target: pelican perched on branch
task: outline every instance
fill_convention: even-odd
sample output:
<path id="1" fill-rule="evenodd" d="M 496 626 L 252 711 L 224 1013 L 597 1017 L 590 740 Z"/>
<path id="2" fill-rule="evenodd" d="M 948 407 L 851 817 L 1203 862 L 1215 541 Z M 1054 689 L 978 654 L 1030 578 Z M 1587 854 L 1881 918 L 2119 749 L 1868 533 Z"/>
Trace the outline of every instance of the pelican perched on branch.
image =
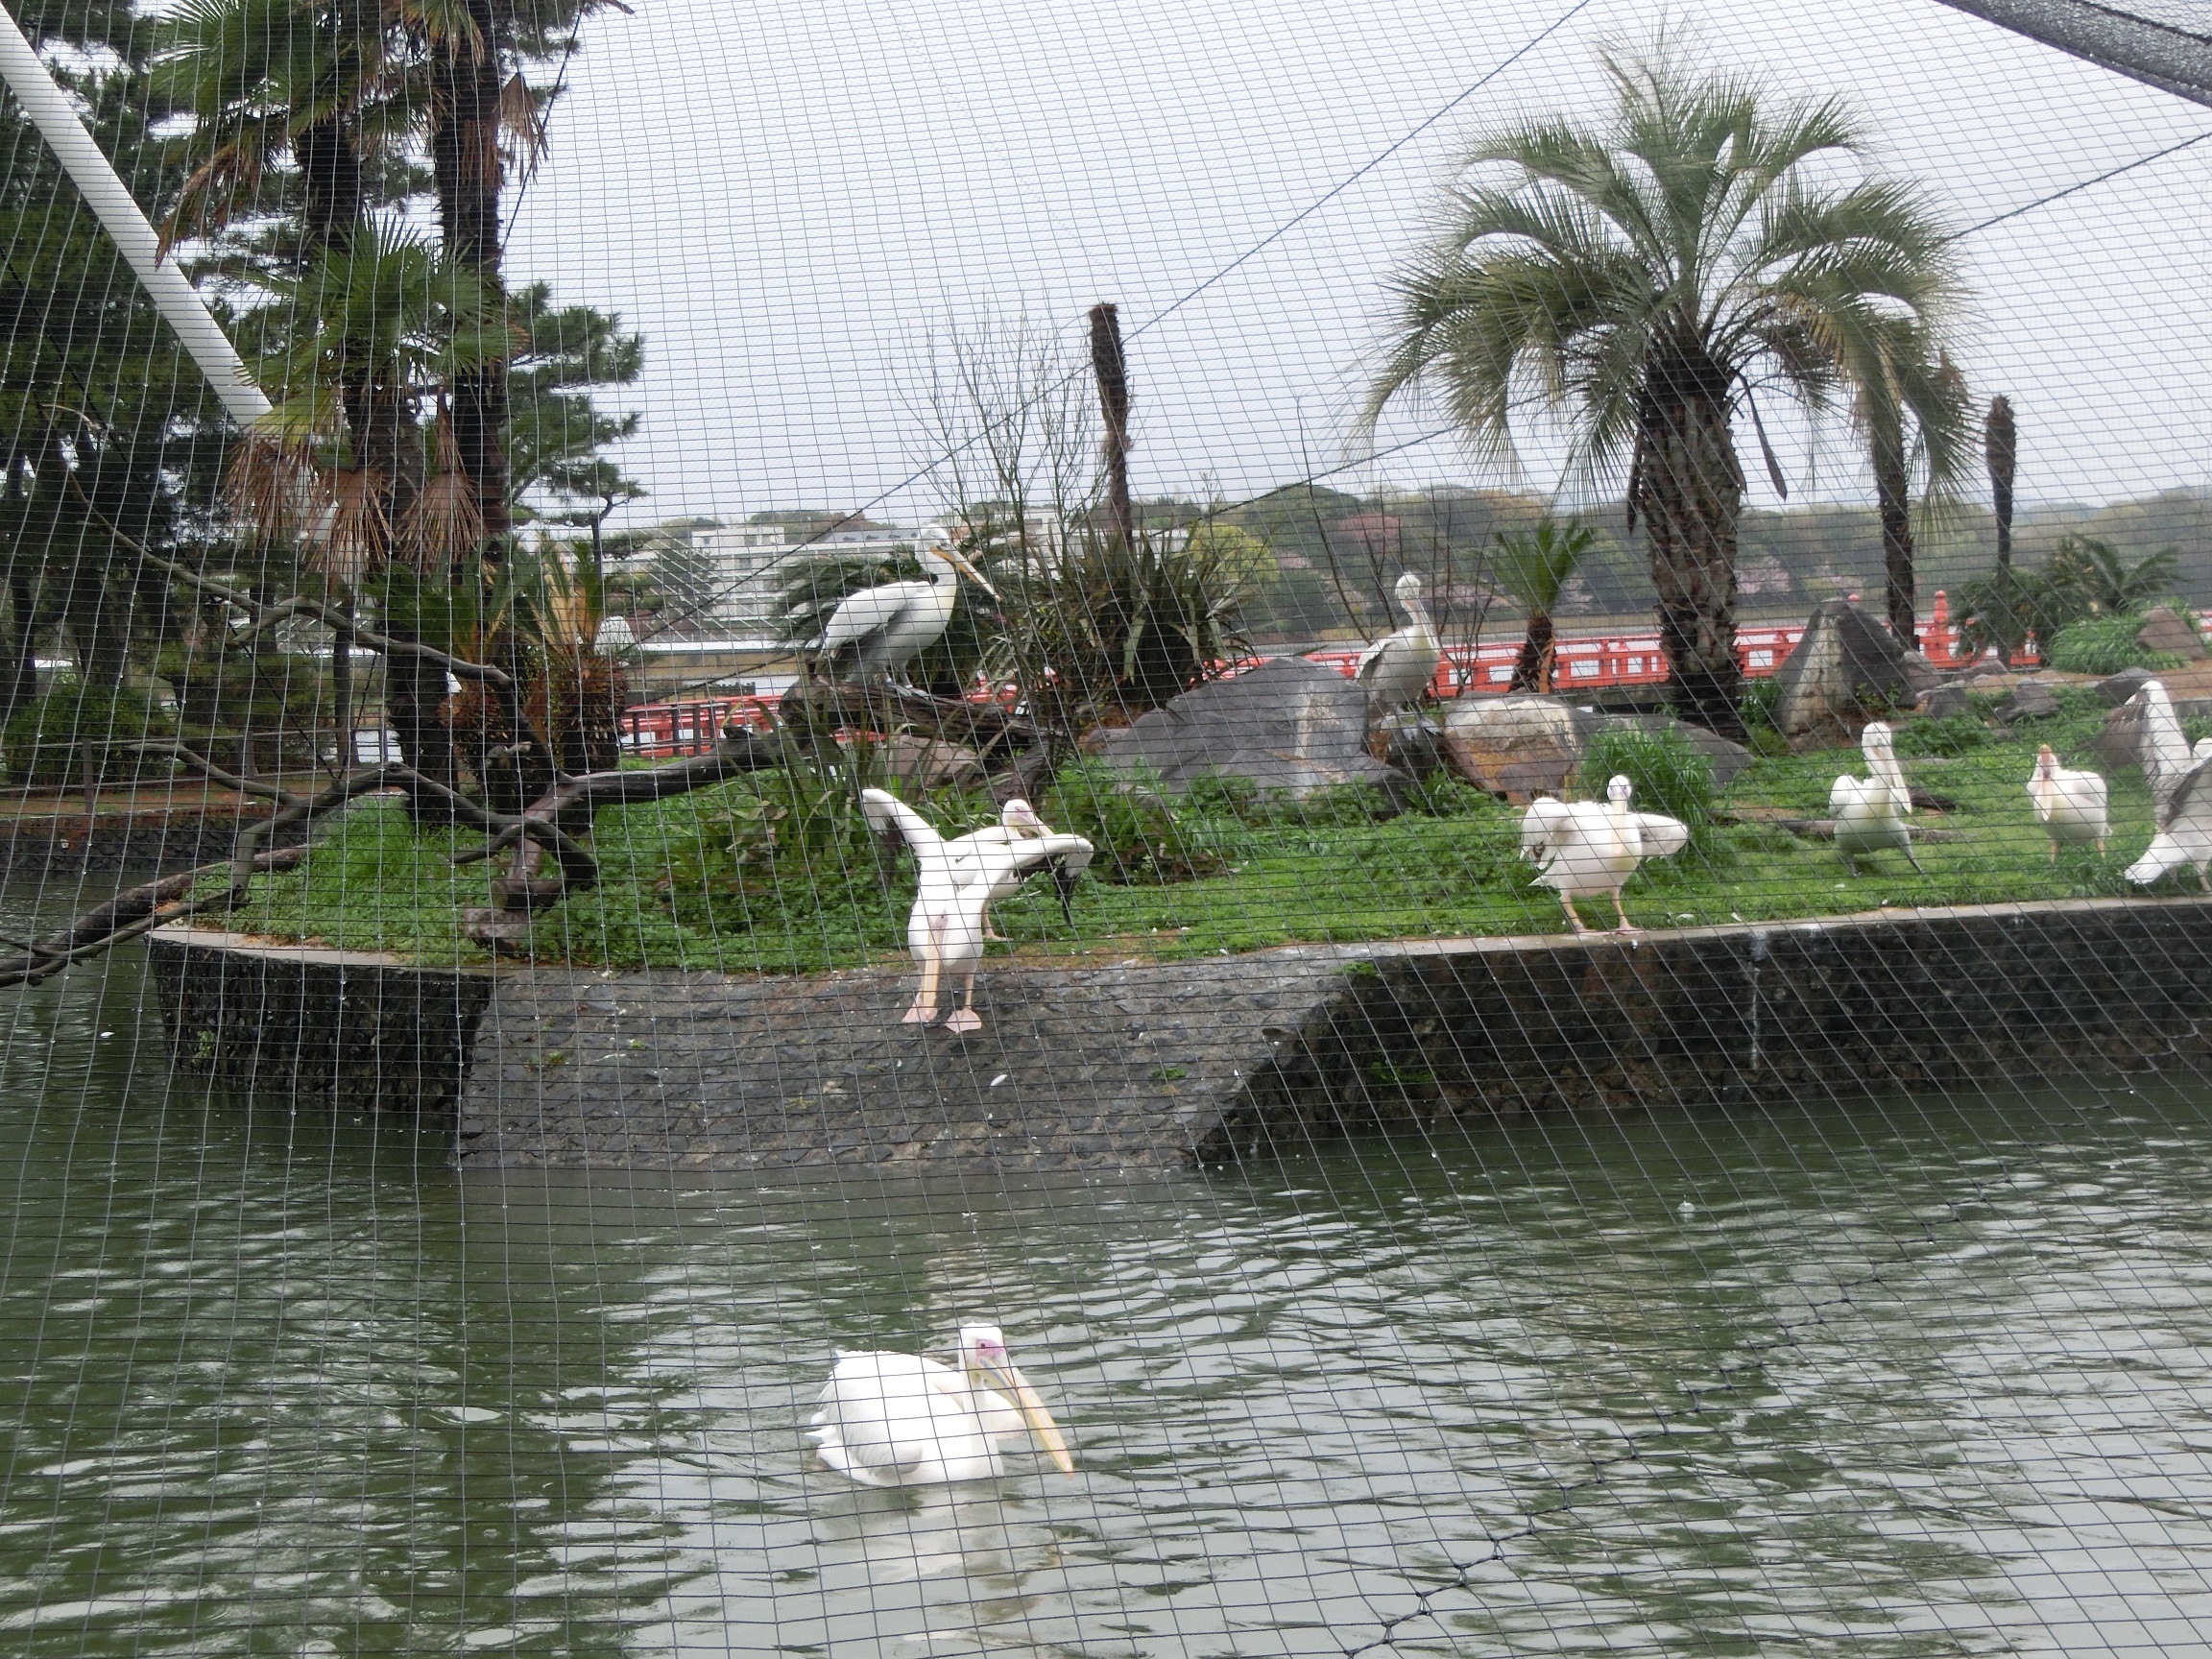
<path id="1" fill-rule="evenodd" d="M 885 1352 L 841 1353 L 811 1417 L 810 1434 L 828 1466 L 864 1484 L 882 1487 L 995 1479 L 1001 1471 L 998 1441 L 1032 1433 L 1061 1472 L 1072 1475 L 1075 1469 L 1062 1433 L 1035 1390 L 1007 1356 L 1003 1335 L 996 1325 L 967 1325 L 960 1329 L 957 1369 L 924 1357 Z"/>
<path id="2" fill-rule="evenodd" d="M 2027 786 L 2036 815 L 2051 838 L 2051 856 L 2056 861 L 2059 844 L 2093 842 L 2102 855 L 2108 833 L 2107 784 L 2099 773 L 2061 768 L 2051 744 L 2040 746 L 2035 770 Z"/>
<path id="3" fill-rule="evenodd" d="M 917 855 L 921 878 L 907 931 L 909 949 L 923 971 L 917 998 L 902 1020 L 926 1025 L 935 1021 L 942 985 L 953 974 L 963 977 L 963 1005 L 946 1019 L 945 1029 L 955 1034 L 975 1030 L 983 1022 L 973 1008 L 974 985 L 986 936 L 986 908 L 993 899 L 1012 893 L 1025 877 L 1050 865 L 1070 877 L 1087 867 L 1094 851 L 1089 840 L 1069 834 L 1016 835 L 1002 824 L 949 842 L 914 809 L 884 790 L 862 790 L 863 811 L 878 833 L 895 830 Z"/>
<path id="4" fill-rule="evenodd" d="M 1523 817 L 1522 853 L 1539 865 L 1538 882 L 1557 890 L 1575 933 L 1590 932 L 1574 906 L 1575 896 L 1606 893 L 1612 898 L 1623 932 L 1637 931 L 1623 907 L 1622 888 L 1646 857 L 1671 855 L 1689 844 L 1689 827 L 1668 815 L 1629 811 L 1633 784 L 1624 775 L 1609 780 L 1605 802 L 1563 803 L 1548 797 L 1533 801 Z"/>
<path id="5" fill-rule="evenodd" d="M 856 590 L 838 602 L 816 647 L 818 660 L 827 664 L 850 649 L 855 678 L 863 681 L 893 677 L 944 635 L 956 604 L 958 578 L 964 575 L 997 598 L 996 591 L 969 561 L 949 545 L 934 544 L 946 532 L 931 527 L 918 535 L 914 553 L 925 572 L 925 579 L 892 583 Z"/>
<path id="6" fill-rule="evenodd" d="M 1442 650 L 1422 601 L 1423 583 L 1419 575 L 1409 571 L 1400 576 L 1393 592 L 1408 618 L 1407 625 L 1374 641 L 1358 658 L 1356 678 L 1367 691 L 1371 716 L 1417 702 L 1432 682 Z"/>
<path id="7" fill-rule="evenodd" d="M 1877 720 L 1863 728 L 1862 747 L 1870 775 L 1864 780 L 1849 774 L 1838 776 L 1832 786 L 1830 804 L 1838 848 L 1853 877 L 1858 874 L 1857 858 L 1870 853 L 1887 850 L 1903 851 L 1914 869 L 1925 875 L 1911 847 L 1906 819 L 1912 809 L 1910 788 L 1895 754 L 1891 728 Z"/>

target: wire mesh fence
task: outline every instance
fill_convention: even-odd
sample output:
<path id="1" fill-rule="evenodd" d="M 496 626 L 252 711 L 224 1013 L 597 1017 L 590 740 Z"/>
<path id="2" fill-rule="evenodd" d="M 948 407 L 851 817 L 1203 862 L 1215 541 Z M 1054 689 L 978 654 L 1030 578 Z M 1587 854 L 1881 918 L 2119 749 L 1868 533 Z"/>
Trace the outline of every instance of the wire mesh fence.
<path id="1" fill-rule="evenodd" d="M 0 1631 L 22 1653 L 1210 1654 L 2194 1652 L 2207 1624 L 2205 1193 L 2212 1185 L 2212 541 L 2203 184 L 2212 122 L 2212 20 L 2193 3 L 1521 0 L 1496 6 L 714 8 L 465 0 L 53 0 L 0 29 L 0 767 L 4 767 Z"/>

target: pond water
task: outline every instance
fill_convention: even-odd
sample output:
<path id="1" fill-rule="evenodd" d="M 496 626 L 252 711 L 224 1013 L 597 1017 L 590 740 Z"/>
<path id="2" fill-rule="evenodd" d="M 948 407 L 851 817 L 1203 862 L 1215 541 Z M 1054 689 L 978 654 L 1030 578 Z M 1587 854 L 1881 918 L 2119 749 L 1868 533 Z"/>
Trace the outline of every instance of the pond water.
<path id="1" fill-rule="evenodd" d="M 133 955 L 9 1000 L 0 1070 L 0 1650 L 21 1654 L 1103 1655 L 2129 1652 L 2197 1648 L 2212 1610 L 2212 1089 L 2179 1085 L 1503 1123 L 1445 1143 L 1404 1140 L 1172 1185 L 677 1186 L 641 1179 L 451 1173 L 435 1136 L 171 1087 Z M 1022 1454 L 999 1483 L 930 1491 L 860 1491 L 810 1460 L 803 1422 L 837 1346 L 940 1347 L 974 1316 L 997 1318 L 1074 1443 L 1073 1479 Z"/>

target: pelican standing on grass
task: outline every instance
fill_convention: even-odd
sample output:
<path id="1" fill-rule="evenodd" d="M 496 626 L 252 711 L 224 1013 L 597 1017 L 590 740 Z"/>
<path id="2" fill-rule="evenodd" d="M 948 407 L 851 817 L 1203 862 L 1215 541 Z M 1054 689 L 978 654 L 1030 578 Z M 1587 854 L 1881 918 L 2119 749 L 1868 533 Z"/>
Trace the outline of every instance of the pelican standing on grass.
<path id="1" fill-rule="evenodd" d="M 2143 772 L 2152 794 L 2157 820 L 2162 827 L 2182 780 L 2196 764 L 2212 757 L 2212 738 L 2201 740 L 2191 749 L 2166 686 L 2156 679 L 2146 682 L 2135 697 L 2143 706 L 2142 730 L 2138 747 Z"/>
<path id="2" fill-rule="evenodd" d="M 1917 873 L 1926 875 L 1912 850 L 1906 817 L 1911 812 L 1911 791 L 1894 751 L 1891 728 L 1877 720 L 1863 728 L 1862 746 L 1870 775 L 1864 780 L 1849 774 L 1839 776 L 1832 786 L 1830 804 L 1837 846 L 1851 875 L 1858 876 L 1857 858 L 1870 853 L 1890 850 L 1902 851 Z"/>
<path id="3" fill-rule="evenodd" d="M 810 1422 L 810 1434 L 827 1465 L 863 1484 L 884 1487 L 994 1479 L 1002 1472 L 998 1442 L 1028 1432 L 1042 1445 L 1061 1473 L 1074 1475 L 1074 1466 L 1062 1434 L 1036 1391 L 1008 1357 L 1000 1329 L 977 1323 L 960 1329 L 957 1369 L 924 1357 L 885 1352 L 840 1353 Z"/>
<path id="4" fill-rule="evenodd" d="M 1367 690 L 1370 714 L 1380 714 L 1417 702 L 1431 685 L 1441 655 L 1441 648 L 1422 601 L 1423 583 L 1419 575 L 1409 571 L 1400 576 L 1393 592 L 1408 618 L 1407 625 L 1374 641 L 1359 656 L 1355 678 Z"/>
<path id="5" fill-rule="evenodd" d="M 1026 876 L 1051 864 L 1070 877 L 1087 867 L 1094 851 L 1089 840 L 1070 834 L 1012 835 L 1001 825 L 949 842 L 913 808 L 884 790 L 862 790 L 863 812 L 879 834 L 895 830 L 916 854 L 921 878 L 907 931 L 908 948 L 923 971 L 918 994 L 902 1022 L 926 1025 L 935 1021 L 942 985 L 954 974 L 963 980 L 962 1007 L 946 1018 L 945 1030 L 957 1034 L 979 1029 L 982 1020 L 973 1009 L 974 982 L 986 937 L 985 911 L 993 899 L 1013 892 Z"/>
<path id="6" fill-rule="evenodd" d="M 2212 893 L 2212 756 L 2207 752 L 2175 779 L 2157 809 L 2157 831 L 2144 854 L 2125 871 L 2126 878 L 2139 885 L 2149 885 L 2182 866 L 2195 866 L 2201 889 Z"/>
<path id="7" fill-rule="evenodd" d="M 1625 914 L 1621 889 L 1646 857 L 1671 855 L 1689 844 L 1689 827 L 1667 815 L 1629 811 L 1632 784 L 1626 777 L 1617 775 L 1608 781 L 1605 802 L 1563 803 L 1546 796 L 1531 803 L 1523 819 L 1522 853 L 1539 866 L 1538 882 L 1557 890 L 1575 933 L 1590 932 L 1574 906 L 1574 897 L 1607 893 L 1612 898 L 1623 932 L 1637 931 Z"/>
<path id="8" fill-rule="evenodd" d="M 946 533 L 932 527 L 918 535 L 914 552 L 925 572 L 924 579 L 892 583 L 855 590 L 836 604 L 816 648 L 818 660 L 826 664 L 849 650 L 852 654 L 854 678 L 862 681 L 894 677 L 944 635 L 955 607 L 959 577 L 964 575 L 996 598 L 996 591 L 969 561 L 950 547 L 934 544 Z"/>
<path id="9" fill-rule="evenodd" d="M 2040 746 L 2035 770 L 2027 786 L 2038 821 L 2042 823 L 2051 838 L 2051 857 L 2055 863 L 2060 843 L 2094 843 L 2100 855 L 2104 854 L 2108 833 L 2107 784 L 2099 773 L 2062 768 L 2051 745 Z"/>

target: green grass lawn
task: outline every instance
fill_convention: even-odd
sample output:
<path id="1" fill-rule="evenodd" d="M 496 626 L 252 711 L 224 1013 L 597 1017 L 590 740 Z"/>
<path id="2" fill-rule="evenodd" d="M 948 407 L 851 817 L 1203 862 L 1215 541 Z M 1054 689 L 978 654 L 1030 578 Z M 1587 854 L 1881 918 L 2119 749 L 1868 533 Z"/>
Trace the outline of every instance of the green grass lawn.
<path id="1" fill-rule="evenodd" d="M 1070 928 L 1046 881 L 994 908 L 1009 943 L 993 953 L 1183 957 L 1290 944 L 1563 931 L 1559 902 L 1517 855 L 1519 811 L 1462 786 L 1445 785 L 1430 811 L 1378 821 L 1328 802 L 1300 813 L 1190 814 L 1182 829 L 1226 860 L 1222 874 L 1161 887 L 1082 881 Z M 1647 864 L 1627 889 L 1628 912 L 1644 927 L 1793 918 L 1874 908 L 2113 895 L 2133 891 L 2119 874 L 2152 837 L 2151 799 L 2133 769 L 2110 778 L 2113 835 L 2108 855 L 2066 848 L 2054 863 L 2024 787 L 2042 741 L 2078 765 L 2104 712 L 2086 693 L 2067 692 L 2060 714 L 2002 733 L 1976 719 L 1902 725 L 1899 744 L 1913 783 L 1957 802 L 1956 811 L 1916 814 L 1915 822 L 1960 837 L 1920 842 L 1921 877 L 1897 854 L 1876 855 L 1853 878 L 1832 847 L 1753 820 L 1758 808 L 1821 817 L 1837 772 L 1864 770 L 1855 750 L 1760 759 L 1734 782 L 1706 848 Z M 700 850 L 729 841 L 731 822 L 757 807 L 751 783 L 742 781 L 662 804 L 602 812 L 594 841 L 605 879 L 537 919 L 534 954 L 593 965 L 799 973 L 899 958 L 912 889 L 911 862 L 847 842 L 756 864 L 742 890 L 726 880 L 709 892 L 700 874 Z M 474 834 L 415 834 L 393 803 L 366 802 L 322 831 L 316 852 L 299 873 L 263 879 L 229 925 L 256 934 L 385 951 L 438 965 L 488 959 L 458 928 L 459 908 L 487 902 L 490 866 L 449 864 Z M 984 822 L 980 804 L 939 820 L 950 834 Z"/>

